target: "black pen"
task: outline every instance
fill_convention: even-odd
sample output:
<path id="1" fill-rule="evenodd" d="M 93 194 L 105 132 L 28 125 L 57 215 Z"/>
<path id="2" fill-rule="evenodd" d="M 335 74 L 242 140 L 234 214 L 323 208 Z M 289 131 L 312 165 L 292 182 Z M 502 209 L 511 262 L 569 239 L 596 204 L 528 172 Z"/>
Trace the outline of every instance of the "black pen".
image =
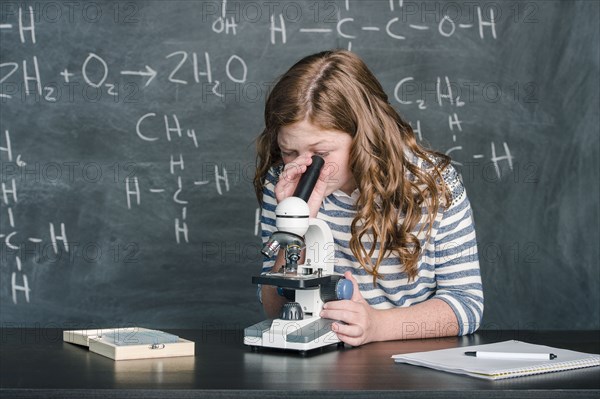
<path id="1" fill-rule="evenodd" d="M 556 354 L 548 353 L 524 353 L 502 352 L 496 352 L 474 351 L 467 351 L 464 355 L 486 359 L 508 359 L 539 360 L 551 360 L 557 358 Z"/>

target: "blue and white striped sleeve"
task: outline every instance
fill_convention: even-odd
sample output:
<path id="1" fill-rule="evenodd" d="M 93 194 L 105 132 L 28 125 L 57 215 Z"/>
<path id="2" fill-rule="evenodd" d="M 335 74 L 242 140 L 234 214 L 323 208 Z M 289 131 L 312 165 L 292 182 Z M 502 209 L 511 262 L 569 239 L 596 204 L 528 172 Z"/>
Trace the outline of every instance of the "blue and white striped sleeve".
<path id="1" fill-rule="evenodd" d="M 471 207 L 463 184 L 456 170 L 450 164 L 443 172 L 444 181 L 451 193 L 452 201 L 450 205 L 445 208 L 435 238 L 435 265 L 437 289 L 434 297 L 445 301 L 453 310 L 458 321 L 459 335 L 474 333 L 480 325 L 484 307 L 483 294 L 474 222 Z"/>
<path id="2" fill-rule="evenodd" d="M 279 173 L 277 168 L 271 168 L 268 173 L 265 179 L 265 184 L 263 188 L 262 199 L 262 205 L 260 221 L 261 227 L 261 238 L 263 246 L 267 241 L 272 233 L 276 231 L 275 209 L 277 205 L 277 202 L 274 191 L 275 184 L 277 183 Z M 273 267 L 275 262 L 275 258 L 269 258 L 265 256 L 263 258 L 261 274 L 264 274 L 270 271 Z M 260 302 L 262 303 L 261 292 L 262 292 L 260 284 L 258 287 L 257 294 Z"/>
<path id="3" fill-rule="evenodd" d="M 278 180 L 278 171 L 274 168 L 270 168 L 265 179 L 265 184 L 263 190 L 261 216 L 260 220 L 261 226 L 261 237 L 263 246 L 267 241 L 272 233 L 276 231 L 276 222 L 275 209 L 277 205 L 277 202 L 274 191 L 275 185 Z M 275 259 L 273 258 L 264 257 L 263 260 L 262 272 L 263 274 L 271 270 L 274 265 Z"/>

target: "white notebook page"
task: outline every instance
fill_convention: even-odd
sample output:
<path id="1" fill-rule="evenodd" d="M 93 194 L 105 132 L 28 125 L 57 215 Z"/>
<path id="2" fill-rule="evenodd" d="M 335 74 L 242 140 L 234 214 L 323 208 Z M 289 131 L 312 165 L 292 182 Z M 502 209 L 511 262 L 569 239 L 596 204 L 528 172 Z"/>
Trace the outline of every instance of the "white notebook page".
<path id="1" fill-rule="evenodd" d="M 475 377 L 491 379 L 500 379 L 587 367 L 600 366 L 600 355 L 590 354 L 512 340 L 497 343 L 424 352 L 395 355 L 391 357 L 397 362 L 417 365 L 454 373 L 467 374 Z M 483 359 L 464 355 L 466 351 L 508 352 L 527 353 L 552 353 L 557 355 L 557 359 L 549 360 L 496 359 Z"/>

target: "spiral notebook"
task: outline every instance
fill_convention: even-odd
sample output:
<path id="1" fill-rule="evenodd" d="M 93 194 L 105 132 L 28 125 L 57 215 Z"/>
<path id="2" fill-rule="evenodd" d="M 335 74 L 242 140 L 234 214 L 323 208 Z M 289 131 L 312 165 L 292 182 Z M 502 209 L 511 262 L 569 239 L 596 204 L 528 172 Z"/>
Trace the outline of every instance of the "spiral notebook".
<path id="1" fill-rule="evenodd" d="M 474 377 L 495 380 L 568 370 L 590 367 L 600 366 L 600 354 L 590 354 L 512 340 L 497 343 L 424 352 L 395 355 L 391 357 L 398 363 L 405 363 L 453 373 L 464 374 Z M 556 359 L 550 360 L 495 359 L 487 359 L 465 356 L 466 351 L 508 352 L 521 353 L 551 353 L 556 355 Z"/>

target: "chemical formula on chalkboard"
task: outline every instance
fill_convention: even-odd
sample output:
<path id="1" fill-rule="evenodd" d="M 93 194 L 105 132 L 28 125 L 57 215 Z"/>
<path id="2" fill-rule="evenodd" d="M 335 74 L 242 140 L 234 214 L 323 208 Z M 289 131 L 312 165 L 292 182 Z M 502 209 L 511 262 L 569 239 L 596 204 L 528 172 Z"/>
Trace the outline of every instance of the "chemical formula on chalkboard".
<path id="1" fill-rule="evenodd" d="M 0 84 L 10 79 L 13 74 L 21 73 L 22 84 L 11 84 L 1 85 L 0 98 L 10 99 L 19 93 L 21 98 L 32 95 L 50 102 L 73 97 L 76 74 L 83 80 L 85 97 L 90 97 L 89 89 L 96 89 L 95 97 L 105 94 L 116 98 L 131 95 L 131 86 L 121 85 L 115 80 L 109 81 L 113 67 L 99 54 L 91 52 L 79 63 L 81 67 L 75 72 L 66 67 L 59 72 L 65 86 L 69 84 L 68 95 L 64 95 L 65 88 L 56 83 L 45 84 L 40 73 L 40 62 L 36 55 L 18 62 L 7 62 L 0 64 L 0 69 L 3 73 Z M 217 97 L 223 97 L 227 94 L 221 89 L 221 80 L 215 78 L 214 62 L 209 52 L 202 53 L 179 50 L 160 56 L 166 60 L 174 61 L 168 69 L 159 71 L 154 67 L 147 64 L 138 69 L 117 69 L 116 73 L 125 76 L 136 76 L 140 78 L 139 85 L 146 89 L 159 74 L 170 83 L 180 86 L 202 84 L 204 89 L 209 88 L 209 93 Z M 462 29 L 477 28 L 480 38 L 484 40 L 484 32 L 487 28 L 493 41 L 497 38 L 494 6 L 483 12 L 481 6 L 473 5 L 465 9 L 450 3 L 439 11 L 436 6 L 423 12 L 443 15 L 436 26 L 442 37 L 451 37 L 457 28 Z M 297 28 L 298 33 L 320 36 L 334 34 L 340 39 L 347 40 L 347 48 L 352 50 L 352 39 L 361 40 L 357 35 L 347 33 L 346 26 L 355 22 L 355 17 L 342 17 L 342 13 L 351 13 L 350 1 L 345 1 L 343 8 L 332 2 L 324 4 L 315 3 L 308 7 L 310 11 L 314 11 L 316 20 L 322 19 L 327 24 L 335 24 L 336 28 L 304 27 Z M 238 26 L 236 19 L 242 16 L 259 21 L 262 16 L 262 9 L 255 4 L 224 1 L 220 3 L 202 3 L 203 18 L 207 19 L 217 13 L 212 28 L 216 33 L 231 28 L 236 35 Z M 277 8 L 270 8 L 268 29 L 270 33 L 270 44 L 287 45 L 288 25 L 301 22 L 302 9 L 295 3 L 286 4 L 277 14 Z M 365 32 L 385 31 L 390 38 L 402 40 L 407 36 L 392 33 L 392 27 L 403 22 L 409 30 L 426 31 L 432 27 L 422 24 L 407 23 L 417 12 L 413 3 L 408 3 L 389 1 L 389 12 L 393 13 L 398 9 L 403 10 L 400 17 L 392 17 L 387 23 L 385 29 L 375 26 L 362 26 L 354 30 Z M 0 25 L 2 29 L 17 29 L 21 44 L 36 44 L 36 27 L 34 7 L 20 8 L 13 14 L 17 21 Z M 221 72 L 229 82 L 237 84 L 248 83 L 249 64 L 237 54 L 230 54 L 222 67 Z M 466 103 L 457 95 L 453 95 L 451 82 L 447 76 L 435 76 L 437 104 L 442 108 L 444 100 L 451 106 L 462 107 Z M 418 104 L 418 110 L 426 110 L 428 105 L 424 99 L 409 100 L 403 99 L 411 93 L 415 77 L 409 76 L 400 79 L 393 89 L 394 98 L 400 105 Z M 511 171 L 513 157 L 507 142 L 499 144 L 491 142 L 487 156 L 494 164 L 499 178 L 501 173 L 497 162 L 505 159 Z M 458 133 L 463 131 L 459 115 L 455 111 L 448 116 L 448 125 L 455 143 Z M 140 131 L 140 124 L 147 118 L 154 118 L 156 113 L 146 113 L 137 120 L 136 132 L 142 140 L 155 141 L 158 137 L 147 137 Z M 165 115 L 167 140 L 171 141 L 170 132 L 174 131 L 181 136 L 176 116 L 173 121 L 175 128 L 170 128 Z M 488 85 L 481 88 L 483 92 L 498 96 L 498 87 Z M 419 138 L 423 140 L 421 121 L 417 118 L 413 127 Z M 456 158 L 456 152 L 464 149 L 460 144 L 446 149 L 446 153 Z M 194 130 L 187 129 L 186 135 L 192 138 L 196 147 L 198 146 Z M 454 20 L 466 18 L 473 23 L 458 23 Z M 186 78 L 182 73 L 187 67 L 192 79 Z M 486 158 L 486 154 L 473 154 L 474 159 Z M 281 36 L 281 41 L 276 40 L 276 32 Z M 502 154 L 498 154 L 497 145 L 502 149 Z M 215 28 L 215 26 L 224 26 L 230 28 Z M 260 86 L 252 89 L 261 90 Z"/>
<path id="2" fill-rule="evenodd" d="M 303 56 L 340 47 L 358 53 L 380 81 L 391 104 L 412 127 L 419 143 L 450 156 L 470 196 L 487 301 L 517 310 L 509 316 L 490 306 L 485 316 L 504 327 L 514 320 L 530 320 L 565 306 L 557 294 L 575 273 L 592 288 L 572 285 L 565 293 L 583 306 L 598 298 L 593 291 L 596 259 L 580 248 L 593 226 L 594 197 L 586 190 L 595 177 L 597 133 L 588 133 L 597 123 L 597 50 L 587 43 L 597 36 L 597 7 L 593 2 L 493 1 L 466 2 L 389 0 L 289 1 L 48 1 L 0 1 L 0 322 L 87 322 L 191 328 L 206 320 L 224 324 L 236 319 L 243 327 L 262 317 L 250 276 L 260 271 L 261 217 L 254 192 L 255 140 L 264 127 L 264 101 L 279 76 Z M 527 280 L 527 293 L 552 300 L 552 306 L 523 309 L 519 304 L 531 302 L 520 291 Z M 560 323 L 593 327 L 563 310 L 560 321 L 543 327 L 561 329 Z M 570 260 L 583 256 L 576 268 Z"/>
<path id="3" fill-rule="evenodd" d="M 54 58 L 40 47 L 65 45 L 44 33 L 53 26 L 47 23 L 50 7 L 37 4 L 11 4 L 3 6 L 3 18 L 0 28 L 3 42 L 12 41 L 23 50 L 23 59 L 2 59 L 0 66 L 0 102 L 19 102 L 33 106 L 37 104 L 67 104 L 112 102 L 118 105 L 133 105 L 128 126 L 123 127 L 133 141 L 158 147 L 165 156 L 151 169 L 161 177 L 170 176 L 172 180 L 145 178 L 129 174 L 121 181 L 121 201 L 132 215 L 138 214 L 146 206 L 174 204 L 178 211 L 169 223 L 154 227 L 167 230 L 175 243 L 190 243 L 189 211 L 194 191 L 212 189 L 218 198 L 230 192 L 228 169 L 215 163 L 212 174 L 194 178 L 194 170 L 188 167 L 186 179 L 182 176 L 190 159 L 206 155 L 200 133 L 205 126 L 185 120 L 177 111 L 165 112 L 156 107 L 145 109 L 139 98 L 152 98 L 158 90 L 175 87 L 176 102 L 186 91 L 201 91 L 202 104 L 231 102 L 230 96 L 240 101 L 239 87 L 254 92 L 252 100 L 264 98 L 272 82 L 256 80 L 256 61 L 252 56 L 224 49 L 192 49 L 180 42 L 161 47 L 142 59 L 116 59 L 114 51 L 103 51 L 96 46 L 82 49 L 68 58 Z M 267 4 L 219 1 L 197 4 L 203 22 L 210 26 L 210 32 L 228 42 L 238 41 L 241 33 L 252 29 L 264 38 L 265 51 L 289 47 L 301 42 L 331 37 L 350 50 L 373 40 L 373 35 L 381 35 L 378 40 L 386 46 L 410 42 L 412 37 L 427 35 L 433 40 L 443 40 L 458 35 L 458 30 L 474 32 L 484 47 L 487 41 L 498 41 L 495 8 L 477 5 L 455 8 L 451 3 L 442 10 L 424 10 L 439 16 L 435 21 L 414 17 L 422 10 L 402 1 L 390 1 L 382 9 L 378 24 L 363 18 L 364 8 L 349 1 L 342 2 Z M 416 76 L 398 76 L 389 91 L 397 105 L 428 113 L 435 107 L 448 113 L 437 122 L 437 126 L 445 126 L 453 144 L 444 150 L 459 167 L 469 158 L 461 153 L 464 147 L 459 142 L 471 133 L 467 127 L 472 124 L 460 114 L 471 105 L 472 91 L 456 85 L 448 75 L 429 76 L 435 83 L 435 88 L 424 86 Z M 474 160 L 489 159 L 499 179 L 502 175 L 501 161 L 512 171 L 514 158 L 507 142 L 490 141 L 488 149 L 471 155 Z M 6 247 L 12 250 L 19 249 L 12 241 L 17 233 L 12 207 L 17 203 L 17 181 L 2 182 L 2 198 L 11 231 L 0 233 Z M 22 290 L 28 303 L 30 289 L 20 259 L 15 256 L 16 271 L 11 274 L 13 303 L 17 301 L 17 292 Z M 122 23 L 138 21 L 143 11 L 136 2 L 111 7 L 113 16 L 128 14 Z M 26 165 L 20 154 L 13 158 L 9 133 L 6 129 L 3 150 L 12 166 L 20 168 Z M 67 252 L 68 244 L 64 223 L 60 223 L 60 233 L 56 233 L 54 223 L 49 223 L 50 239 L 55 250 L 61 239 Z M 422 126 L 421 117 L 410 121 L 419 140 L 426 141 L 430 136 Z M 259 210 L 254 208 L 251 229 L 254 237 L 259 234 Z M 92 32 L 101 28 L 100 20 L 95 20 L 84 27 Z M 89 20 L 91 15 L 101 15 L 102 6 L 94 14 L 87 4 L 84 19 Z M 76 26 L 75 15 L 69 15 L 69 22 Z M 39 238 L 29 237 L 30 242 L 41 242 Z M 241 97 L 248 100 L 249 96 L 246 91 Z M 129 51 L 120 45 L 120 53 Z"/>
<path id="4" fill-rule="evenodd" d="M 10 231 L 6 233 L 0 232 L 0 240 L 6 247 L 7 259 L 1 259 L 15 265 L 10 274 L 10 289 L 13 303 L 18 304 L 18 293 L 22 292 L 25 302 L 29 302 L 31 289 L 29 283 L 27 272 L 24 268 L 20 256 L 22 241 L 37 244 L 44 242 L 42 238 L 29 236 L 20 229 L 14 215 L 13 208 L 18 205 L 18 190 L 16 178 L 11 177 L 9 185 L 3 181 L 0 186 L 3 209 L 2 219 L 7 220 Z M 27 164 L 18 153 L 14 159 L 9 130 L 5 130 L 4 135 L 5 146 L 0 146 L 0 154 L 5 153 L 8 163 L 2 163 L 2 174 L 3 178 L 17 174 L 15 168 L 26 168 Z M 49 222 L 49 241 L 55 254 L 58 254 L 59 249 L 58 245 L 60 241 L 64 247 L 65 252 L 69 253 L 69 244 L 64 223 L 60 223 L 60 227 L 55 229 L 54 222 Z"/>
<path id="5" fill-rule="evenodd" d="M 169 163 L 169 174 L 177 177 L 177 188 L 172 193 L 171 198 L 174 203 L 182 206 L 181 211 L 181 218 L 175 218 L 174 225 L 175 239 L 178 244 L 183 241 L 189 243 L 188 232 L 189 232 L 187 223 L 185 222 L 186 218 L 188 201 L 184 199 L 185 195 L 183 188 L 181 176 L 176 175 L 176 171 L 182 171 L 186 168 L 182 153 L 180 153 L 175 156 L 171 153 Z M 176 114 L 169 116 L 163 114 L 163 120 L 159 122 L 162 125 L 164 121 L 164 138 L 169 142 L 175 138 L 184 139 L 189 139 L 193 144 L 195 148 L 198 148 L 198 140 L 194 129 L 183 129 Z M 127 206 L 130 210 L 133 204 L 139 206 L 141 203 L 141 192 L 138 177 L 125 177 L 125 183 L 127 198 Z M 223 168 L 220 172 L 218 165 L 214 164 L 214 181 L 216 190 L 219 195 L 229 191 L 229 181 L 226 168 Z M 136 131 L 139 138 L 144 141 L 151 142 L 159 140 L 159 137 L 151 137 L 143 133 L 141 126 L 143 122 L 151 124 L 156 116 L 156 113 L 149 113 L 142 116 L 137 122 L 136 127 Z M 167 189 L 156 187 L 148 187 L 147 192 L 155 194 L 162 194 L 167 192 Z M 210 180 L 196 180 L 192 182 L 194 186 L 203 186 L 209 184 Z"/>

